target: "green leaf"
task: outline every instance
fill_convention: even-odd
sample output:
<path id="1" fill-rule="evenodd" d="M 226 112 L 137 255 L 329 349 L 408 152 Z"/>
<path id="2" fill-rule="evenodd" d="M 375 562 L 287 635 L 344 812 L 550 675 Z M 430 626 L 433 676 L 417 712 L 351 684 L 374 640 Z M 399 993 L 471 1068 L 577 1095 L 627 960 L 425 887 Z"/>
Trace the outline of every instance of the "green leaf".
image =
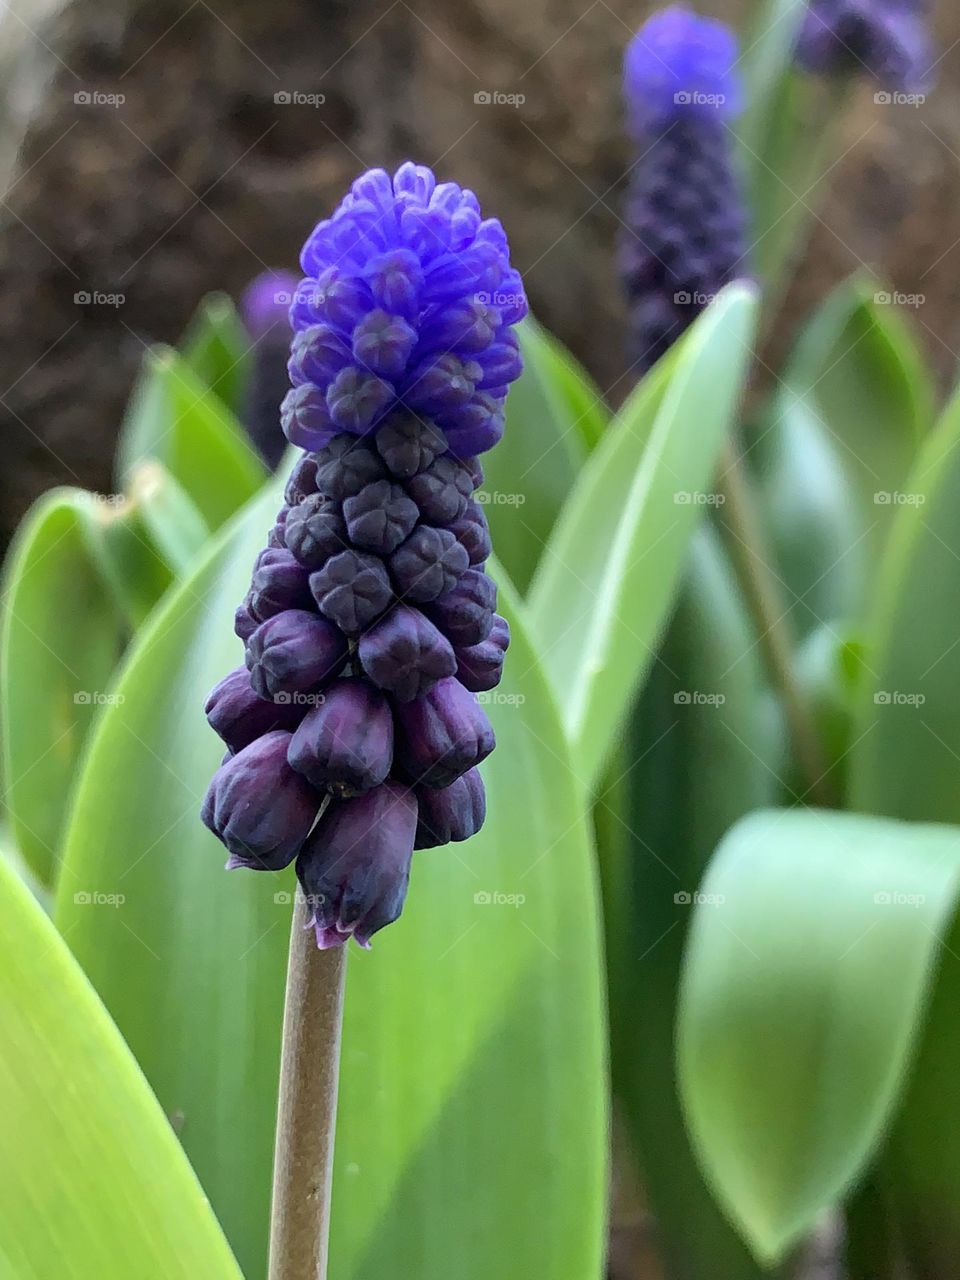
<path id="1" fill-rule="evenodd" d="M 227 408 L 239 418 L 242 414 L 252 372 L 254 343 L 238 314 L 230 295 L 218 292 L 210 294 L 202 300 L 181 345 L 183 359 L 199 380 L 217 394 Z"/>
<path id="2" fill-rule="evenodd" d="M 856 602 L 865 589 L 866 533 L 856 513 L 856 502 L 847 473 L 823 424 L 806 399 L 794 397 L 789 385 L 774 398 L 768 421 L 762 422 L 759 440 L 751 447 L 747 458 L 756 474 L 755 491 L 776 560 L 776 574 L 783 588 L 783 599 L 791 629 L 800 638 L 823 625 L 835 625 L 856 610 Z"/>
<path id="3" fill-rule="evenodd" d="M 417 855 L 404 919 L 378 938 L 371 954 L 350 955 L 338 1134 L 332 1270 L 342 1280 L 364 1280 L 379 1270 L 429 1280 L 539 1277 L 561 1280 L 598 1274 L 602 1250 L 606 1121 L 596 899 L 583 791 L 571 774 L 562 732 L 509 583 L 501 573 L 501 598 L 515 632 L 506 679 L 488 707 L 501 743 L 485 769 L 489 819 L 482 835 L 467 845 Z M 231 620 L 281 497 L 274 483 L 162 607 L 142 633 L 118 688 L 126 700 L 106 713 L 79 786 L 57 919 L 168 1110 L 182 1118 L 181 1139 L 248 1275 L 264 1273 L 291 878 L 222 873 L 223 850 L 198 821 L 201 796 L 223 750 L 202 719 L 202 700 L 212 684 L 241 659 Z M 73 902 L 70 886 L 80 883 L 126 894 L 123 912 L 93 913 Z M 476 894 L 523 895 L 523 904 L 475 901 Z"/>
<path id="4" fill-rule="evenodd" d="M 552 391 L 560 396 L 566 410 L 566 424 L 576 429 L 589 452 L 595 446 L 608 426 L 611 415 L 604 396 L 588 373 L 565 346 L 547 329 L 528 317 L 519 328 L 521 346 L 525 360 L 535 360 L 540 363 Z"/>
<path id="5" fill-rule="evenodd" d="M 857 743 L 851 762 L 851 804 L 857 808 L 896 817 L 960 823 L 960 789 L 957 785 L 957 761 L 960 750 L 960 721 L 956 713 L 956 691 L 960 677 L 960 639 L 956 607 L 960 586 L 960 395 L 947 408 L 942 424 L 929 438 L 903 488 L 912 501 L 895 509 L 896 520 L 878 577 L 875 606 L 870 628 L 871 648 L 866 658 L 870 678 L 864 684 L 853 735 Z"/>
<path id="6" fill-rule="evenodd" d="M 706 524 L 697 531 L 677 609 L 611 770 L 617 782 L 597 803 L 610 998 L 612 1068 L 615 1093 L 642 1167 L 642 1180 L 669 1275 L 727 1280 L 751 1280 L 762 1273 L 721 1213 L 694 1160 L 682 1114 L 675 1073 L 674 1030 L 681 963 L 691 908 L 686 899 L 699 888 L 707 861 L 721 836 L 745 812 L 776 801 L 782 786 L 776 770 L 781 750 L 777 720 L 754 636 L 715 532 Z"/>
<path id="7" fill-rule="evenodd" d="M 0 704 L 3 710 L 3 767 L 7 816 L 17 844 L 33 874 L 45 885 L 52 884 L 57 864 L 62 823 L 76 767 L 90 726 L 100 709 L 127 635 L 126 623 L 107 590 L 93 552 L 100 520 L 112 518 L 108 506 L 83 490 L 56 489 L 37 502 L 25 518 L 12 545 L 4 571 L 2 633 L 0 637 Z"/>
<path id="8" fill-rule="evenodd" d="M 5 924 L 0 939 L 0 1087 L 4 1100 L 0 1118 L 0 1270 L 18 1280 L 48 1280 L 52 1277 L 96 1277 L 100 1280 L 197 1280 L 242 1280 L 203 1193 L 166 1119 L 123 1041 L 62 940 L 5 862 L 0 858 L 0 910 Z M 123 909 L 93 901 L 85 909 L 92 914 Z"/>
<path id="9" fill-rule="evenodd" d="M 261 487 L 265 476 L 263 465 L 238 422 L 175 351 L 158 346 L 148 353 L 122 428 L 117 461 L 119 484 L 124 487 L 136 465 L 152 459 L 163 464 L 192 500 L 210 529 L 216 529 Z"/>
<path id="10" fill-rule="evenodd" d="M 584 409 L 581 405 L 591 392 L 580 380 L 572 360 L 563 356 L 557 343 L 548 339 L 544 331 L 529 318 L 518 327 L 525 369 L 511 390 L 506 406 L 506 427 L 502 441 L 482 459 L 487 480 L 476 497 L 485 507 L 494 542 L 513 581 L 522 590 L 526 590 L 562 505 L 588 452 L 580 426 L 587 432 L 597 429 L 597 415 L 601 416 L 602 400 Z M 577 397 L 571 399 L 571 385 Z"/>
<path id="11" fill-rule="evenodd" d="M 943 934 L 953 918 L 960 875 L 960 832 L 955 828 L 913 825 L 833 812 L 788 810 L 757 813 L 738 824 L 719 847 L 702 888 L 685 963 L 678 1028 L 678 1072 L 692 1140 L 714 1191 L 762 1262 L 777 1262 L 812 1228 L 819 1214 L 845 1196 L 874 1154 L 894 1113 L 912 1057 Z"/>
<path id="12" fill-rule="evenodd" d="M 872 630 L 875 648 L 867 655 L 871 678 L 865 681 L 854 727 L 855 748 L 851 757 L 851 804 L 892 817 L 960 823 L 960 790 L 957 785 L 960 726 L 956 711 L 956 693 L 960 679 L 960 634 L 956 606 L 960 583 L 960 396 L 946 410 L 943 422 L 928 440 L 905 487 L 914 502 L 899 509 L 879 578 Z M 960 1196 L 960 1120 L 952 1084 L 960 1059 L 956 1009 L 960 996 L 960 935 L 956 927 L 943 947 L 943 970 L 913 1081 L 879 1175 L 889 1191 L 920 1277 L 955 1278 L 960 1245 L 956 1229 L 956 1205 Z"/>
<path id="13" fill-rule="evenodd" d="M 636 688 L 642 683 L 674 597 L 686 550 L 701 516 L 750 358 L 755 295 L 747 285 L 731 285 L 693 326 L 666 364 L 630 399 L 582 471 L 549 544 L 531 592 L 531 615 L 540 638 L 542 658 L 563 701 L 566 728 L 585 779 L 596 778 Z"/>
<path id="14" fill-rule="evenodd" d="M 932 419 L 932 388 L 914 344 L 895 306 L 876 301 L 886 296 L 863 282 L 855 279 L 839 287 L 824 304 L 802 336 L 785 376 L 784 405 L 797 400 L 813 413 L 826 432 L 847 478 L 846 482 L 853 495 L 852 513 L 875 560 L 883 548 L 920 441 L 929 429 Z"/>

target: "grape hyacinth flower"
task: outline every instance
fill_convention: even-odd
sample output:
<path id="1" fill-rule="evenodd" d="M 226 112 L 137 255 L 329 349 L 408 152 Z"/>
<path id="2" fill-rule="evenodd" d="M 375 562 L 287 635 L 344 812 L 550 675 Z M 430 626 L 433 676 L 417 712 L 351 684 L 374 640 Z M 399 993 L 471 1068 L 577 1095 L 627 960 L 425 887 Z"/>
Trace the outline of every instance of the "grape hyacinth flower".
<path id="1" fill-rule="evenodd" d="M 363 946 L 402 910 L 414 851 L 470 838 L 481 828 L 486 809 L 479 765 L 494 747 L 494 734 L 477 697 L 498 684 L 510 635 L 484 564 L 491 551 L 488 523 L 473 494 L 484 478 L 477 456 L 500 440 L 506 391 L 522 368 L 514 327 L 527 305 L 500 222 L 482 217 L 475 195 L 408 162 L 392 176 L 375 169 L 359 178 L 337 211 L 308 237 L 301 260 L 308 277 L 294 291 L 290 314 L 294 332 L 288 367 L 292 385 L 281 412 L 286 436 L 304 451 L 287 482 L 284 504 L 253 567 L 250 591 L 235 613 L 235 631 L 245 644 L 246 664 L 220 682 L 207 701 L 208 719 L 230 750 L 210 786 L 201 816 L 231 852 L 229 866 L 277 870 L 295 862 L 319 948 L 340 946 L 352 936 Z"/>
<path id="2" fill-rule="evenodd" d="M 722 23 L 700 17 L 683 7 L 671 7 L 651 17 L 628 45 L 624 65 L 624 95 L 629 129 L 641 152 L 629 180 L 618 264 L 630 311 L 630 356 L 645 373 L 669 348 L 723 286 L 745 272 L 747 209 L 734 166 L 732 138 L 726 123 L 741 111 L 743 92 L 737 68 L 737 43 L 733 32 Z"/>
<path id="3" fill-rule="evenodd" d="M 810 0 L 800 31 L 795 55 L 797 63 L 806 71 L 823 76 L 867 73 L 884 91 L 900 93 L 918 93 L 928 86 L 935 60 L 927 23 L 928 4 L 921 0 Z"/>

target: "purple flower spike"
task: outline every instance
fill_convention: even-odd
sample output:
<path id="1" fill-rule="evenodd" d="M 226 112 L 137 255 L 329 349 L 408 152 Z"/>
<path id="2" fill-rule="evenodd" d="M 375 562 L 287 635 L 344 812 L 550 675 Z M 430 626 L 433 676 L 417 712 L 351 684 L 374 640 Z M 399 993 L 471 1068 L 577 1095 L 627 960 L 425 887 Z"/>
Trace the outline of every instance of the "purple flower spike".
<path id="1" fill-rule="evenodd" d="M 363 680 L 349 678 L 335 681 L 321 697 L 320 703 L 308 713 L 293 735 L 288 752 L 288 762 L 315 786 L 341 796 L 360 794 L 385 781 L 392 765 L 394 730 L 392 714 L 385 695 Z"/>
<path id="2" fill-rule="evenodd" d="M 304 610 L 289 610 L 263 622 L 246 642 L 246 663 L 254 690 L 264 699 L 273 699 L 279 695 L 308 691 L 335 675 L 346 657 L 346 646 L 343 636 L 330 622 Z"/>
<path id="3" fill-rule="evenodd" d="M 494 733 L 485 714 L 474 697 L 453 677 L 439 682 L 425 694 L 412 702 L 399 705 L 396 710 L 398 735 L 397 758 L 412 784 L 444 788 L 486 758 L 495 745 Z"/>
<path id="4" fill-rule="evenodd" d="M 228 674 L 211 692 L 204 707 L 208 722 L 232 752 L 238 752 L 255 740 L 276 729 L 294 730 L 302 717 L 305 708 L 288 701 L 275 702 L 262 699 L 253 691 L 249 673 L 244 666 Z"/>
<path id="5" fill-rule="evenodd" d="M 314 822 L 321 797 L 287 762 L 287 751 L 292 735 L 282 730 L 267 733 L 224 762 L 213 777 L 200 814 L 204 823 L 221 840 L 231 855 L 228 866 L 264 870 L 282 870 L 297 856 Z"/>
<path id="6" fill-rule="evenodd" d="M 429 849 L 452 842 L 461 842 L 475 835 L 482 827 L 486 813 L 485 789 L 479 771 L 473 768 L 442 790 L 425 787 L 417 788 L 418 820 L 415 849 Z"/>
<path id="7" fill-rule="evenodd" d="M 352 935 L 361 945 L 401 913 L 413 849 L 470 838 L 484 822 L 484 790 L 477 766 L 494 747 L 494 734 L 474 694 L 495 687 L 509 638 L 505 621 L 494 617 L 496 589 L 483 567 L 491 553 L 490 531 L 475 492 L 484 480 L 478 456 L 503 433 L 507 386 L 520 374 L 520 344 L 512 328 L 527 312 L 522 280 L 510 263 L 506 234 L 497 219 L 483 219 L 476 196 L 453 183 L 438 184 L 430 170 L 407 163 L 392 176 L 378 169 L 361 176 L 334 215 L 314 228 L 300 259 L 307 276 L 293 290 L 288 316 L 294 332 L 287 368 L 293 384 L 280 409 L 286 437 L 305 451 L 290 473 L 282 506 L 253 569 L 252 585 L 235 616 L 235 629 L 246 645 L 246 663 L 219 684 L 207 701 L 208 719 L 229 748 L 204 804 L 204 818 L 231 850 L 230 866 L 283 867 L 298 853 L 297 875 L 314 908 L 312 924 L 319 947 L 340 946 Z"/>
<path id="8" fill-rule="evenodd" d="M 640 160 L 631 173 L 619 250 L 620 272 L 630 310 L 630 355 L 641 374 L 660 358 L 727 283 L 746 273 L 747 215 L 726 121 L 740 110 L 742 99 L 735 34 L 722 24 L 674 6 L 650 18 L 626 50 L 624 89 L 629 124 L 642 149 Z"/>
<path id="9" fill-rule="evenodd" d="M 456 668 L 456 659 L 449 641 L 419 610 L 400 603 L 359 639 L 358 654 L 362 668 L 372 682 L 401 702 L 408 702 L 422 695 L 439 680 L 454 675 Z"/>
<path id="10" fill-rule="evenodd" d="M 372 935 L 399 917 L 405 899 L 417 825 L 417 803 L 411 791 L 389 781 L 356 798 L 332 801 L 304 846 L 297 863 L 299 881 L 313 909 L 313 924 L 320 949 L 343 945 L 351 936 L 363 947 L 368 947 Z"/>
<path id="11" fill-rule="evenodd" d="M 928 5 L 919 0 L 810 0 L 797 43 L 796 61 L 804 69 L 817 75 L 865 74 L 888 91 L 915 93 L 929 87 L 936 60 L 928 29 L 927 14 Z"/>
<path id="12" fill-rule="evenodd" d="M 475 447 L 489 447 L 498 438 L 496 426 L 509 383 L 520 374 L 520 357 L 511 327 L 527 312 L 522 282 L 510 263 L 506 236 L 496 219 L 483 220 L 474 194 L 453 183 L 440 184 L 425 168 L 406 163 L 392 176 L 380 169 L 360 176 L 334 215 L 318 224 L 304 246 L 301 263 L 308 276 L 295 291 L 289 320 L 301 337 L 296 340 L 289 370 L 303 397 L 285 405 L 284 426 L 290 440 L 307 448 L 319 447 L 305 442 L 326 427 L 318 406 L 321 396 L 333 427 L 359 435 L 372 433 L 397 410 L 416 410 L 443 418 L 436 423 L 452 440 L 468 430 L 471 442 L 456 449 L 461 456 Z M 477 421 L 475 396 L 489 388 L 491 403 L 483 407 L 483 424 Z"/>

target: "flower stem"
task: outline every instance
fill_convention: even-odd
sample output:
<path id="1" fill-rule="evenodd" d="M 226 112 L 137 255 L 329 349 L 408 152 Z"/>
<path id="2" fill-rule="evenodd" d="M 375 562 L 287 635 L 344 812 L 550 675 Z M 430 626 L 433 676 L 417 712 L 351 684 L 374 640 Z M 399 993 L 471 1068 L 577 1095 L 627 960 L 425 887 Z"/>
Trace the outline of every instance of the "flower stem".
<path id="1" fill-rule="evenodd" d="M 791 638 L 785 620 L 786 614 L 775 577 L 770 568 L 771 554 L 764 544 L 763 533 L 741 457 L 734 443 L 729 440 L 721 464 L 720 487 L 726 499 L 720 519 L 729 553 L 750 613 L 753 618 L 770 679 L 781 699 L 795 757 L 804 779 L 806 795 L 812 803 L 831 807 L 834 801 L 828 781 L 829 767 L 823 756 L 817 727 L 795 679 Z"/>
<path id="2" fill-rule="evenodd" d="M 284 1014 L 268 1280 L 325 1280 L 326 1273 L 345 970 L 345 946 L 319 951 L 312 930 L 307 927 L 310 913 L 304 895 L 298 891 L 293 915 Z"/>

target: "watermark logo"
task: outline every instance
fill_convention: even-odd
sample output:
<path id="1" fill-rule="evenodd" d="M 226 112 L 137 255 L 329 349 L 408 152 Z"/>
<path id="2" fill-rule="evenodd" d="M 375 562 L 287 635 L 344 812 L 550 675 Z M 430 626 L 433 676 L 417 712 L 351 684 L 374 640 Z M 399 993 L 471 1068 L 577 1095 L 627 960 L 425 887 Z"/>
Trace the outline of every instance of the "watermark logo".
<path id="1" fill-rule="evenodd" d="M 926 702 L 926 696 L 921 693 L 912 693 L 897 691 L 888 691 L 882 690 L 874 693 L 873 701 L 876 706 L 899 706 L 922 707 Z"/>
<path id="2" fill-rule="evenodd" d="M 674 493 L 674 501 L 675 505 L 694 506 L 708 506 L 719 507 L 725 504 L 726 498 L 723 493 L 704 492 L 696 491 L 679 491 Z"/>
<path id="3" fill-rule="evenodd" d="M 497 90 L 490 91 L 485 90 L 475 92 L 472 99 L 476 105 L 506 105 L 516 108 L 524 105 L 526 98 L 523 93 L 508 93 Z"/>
<path id="4" fill-rule="evenodd" d="M 276 705 L 313 707 L 325 704 L 325 695 L 320 692 L 293 691 L 293 692 L 280 691 L 273 696 L 272 700 Z"/>
<path id="5" fill-rule="evenodd" d="M 108 306 L 117 309 L 125 304 L 126 298 L 123 293 L 109 292 L 97 290 L 90 291 L 86 290 L 76 291 L 73 297 L 74 304 L 80 306 Z"/>
<path id="6" fill-rule="evenodd" d="M 522 694 L 509 693 L 498 690 L 476 692 L 475 697 L 478 704 L 488 706 L 493 705 L 518 707 L 523 705 L 526 701 L 526 696 Z"/>
<path id="7" fill-rule="evenodd" d="M 274 93 L 273 101 L 277 105 L 287 105 L 306 106 L 317 108 L 325 104 L 326 99 L 324 93 L 310 92 L 305 92 L 298 90 L 279 90 Z"/>
<path id="8" fill-rule="evenodd" d="M 877 491 L 873 498 L 875 505 L 910 506 L 919 507 L 926 504 L 926 494 L 917 492 L 912 493 L 896 491 L 892 492 L 886 491 Z"/>
<path id="9" fill-rule="evenodd" d="M 918 309 L 926 304 L 926 295 L 922 293 L 910 293 L 898 291 L 886 291 L 882 290 L 875 293 L 874 298 L 874 304 L 882 306 L 897 306 Z"/>
<path id="10" fill-rule="evenodd" d="M 710 94 L 694 90 L 696 91 L 679 91 L 674 94 L 673 100 L 676 105 L 716 108 L 722 107 L 727 101 L 726 95 L 719 93 Z"/>
<path id="11" fill-rule="evenodd" d="M 79 891 L 74 893 L 73 900 L 76 905 L 105 906 L 120 907 L 125 903 L 126 899 L 125 895 L 118 893 L 106 893 L 99 891 Z"/>
<path id="12" fill-rule="evenodd" d="M 97 90 L 79 90 L 74 93 L 73 98 L 74 103 L 79 106 L 108 106 L 116 109 L 123 105 L 127 97 L 121 93 L 110 93 Z"/>
<path id="13" fill-rule="evenodd" d="M 474 300 L 477 304 L 505 308 L 510 308 L 524 304 L 526 300 L 525 294 L 516 292 L 498 291 L 479 291 L 474 296 Z"/>
<path id="14" fill-rule="evenodd" d="M 874 94 L 874 101 L 876 105 L 887 106 L 907 106 L 916 108 L 924 104 L 926 100 L 926 94 L 886 91 L 879 91 Z"/>
<path id="15" fill-rule="evenodd" d="M 126 700 L 125 695 L 120 693 L 111 693 L 95 691 L 80 690 L 75 692 L 73 698 L 74 704 L 79 705 L 106 706 L 115 706 L 122 705 Z"/>
<path id="16" fill-rule="evenodd" d="M 676 905 L 713 906 L 723 905 L 726 901 L 726 896 L 722 894 L 707 894 L 696 891 L 679 891 L 673 895 L 673 900 Z"/>
<path id="17" fill-rule="evenodd" d="M 926 895 L 906 893 L 899 891 L 882 891 L 874 894 L 873 900 L 876 905 L 885 905 L 918 907 L 926 903 Z"/>
<path id="18" fill-rule="evenodd" d="M 675 692 L 673 700 L 675 705 L 684 706 L 706 706 L 719 707 L 725 705 L 727 700 L 725 694 L 696 691 L 682 690 Z"/>
<path id="19" fill-rule="evenodd" d="M 473 894 L 474 905 L 510 906 L 518 908 L 526 903 L 526 895 L 519 893 L 509 893 L 498 891 L 479 891 Z"/>
<path id="20" fill-rule="evenodd" d="M 480 505 L 503 506 L 512 506 L 519 507 L 524 505 L 527 499 L 524 493 L 481 489 L 475 493 L 474 500 Z"/>
<path id="21" fill-rule="evenodd" d="M 688 307 L 705 308 L 711 304 L 718 296 L 714 293 L 681 290 L 674 293 L 673 297 L 674 305 Z"/>

